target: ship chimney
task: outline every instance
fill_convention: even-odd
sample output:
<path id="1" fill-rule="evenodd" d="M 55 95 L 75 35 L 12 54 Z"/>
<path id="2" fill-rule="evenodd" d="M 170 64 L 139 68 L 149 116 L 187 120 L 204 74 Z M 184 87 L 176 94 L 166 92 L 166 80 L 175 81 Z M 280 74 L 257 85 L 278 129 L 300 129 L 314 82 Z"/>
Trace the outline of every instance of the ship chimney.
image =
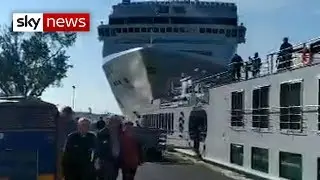
<path id="1" fill-rule="evenodd" d="M 131 0 L 122 0 L 122 4 L 130 4 L 131 2 Z"/>

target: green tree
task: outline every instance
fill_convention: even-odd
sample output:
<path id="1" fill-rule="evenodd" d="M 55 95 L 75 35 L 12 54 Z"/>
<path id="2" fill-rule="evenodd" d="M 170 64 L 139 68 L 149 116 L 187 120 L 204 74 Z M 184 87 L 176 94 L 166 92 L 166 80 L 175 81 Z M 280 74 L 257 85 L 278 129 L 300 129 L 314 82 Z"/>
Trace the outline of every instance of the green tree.
<path id="1" fill-rule="evenodd" d="M 66 77 L 67 71 L 73 66 L 68 63 L 70 57 L 66 54 L 66 50 L 70 47 L 73 46 L 76 40 L 76 33 L 28 33 L 12 32 L 11 28 L 5 27 L 0 34 L 0 89 L 4 95 L 8 96 L 17 95 L 40 97 L 45 90 L 45 89 L 51 86 L 61 86 L 61 80 Z"/>

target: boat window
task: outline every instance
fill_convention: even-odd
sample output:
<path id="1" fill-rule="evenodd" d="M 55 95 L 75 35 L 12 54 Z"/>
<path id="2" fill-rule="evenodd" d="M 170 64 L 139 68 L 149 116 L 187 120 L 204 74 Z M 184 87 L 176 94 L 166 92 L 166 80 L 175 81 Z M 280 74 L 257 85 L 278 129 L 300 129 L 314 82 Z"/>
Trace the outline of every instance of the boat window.
<path id="1" fill-rule="evenodd" d="M 170 24 L 168 23 L 175 24 L 206 24 L 227 25 L 232 25 L 236 26 L 237 24 L 237 18 L 233 18 L 215 17 L 131 17 L 129 18 L 111 18 L 109 19 L 109 23 L 110 25 L 131 24 Z M 242 31 L 242 29 L 238 31 L 244 32 L 244 28 Z"/>
<path id="2" fill-rule="evenodd" d="M 133 28 L 129 28 L 129 33 L 132 33 L 133 32 Z"/>
<path id="3" fill-rule="evenodd" d="M 174 28 L 174 32 L 177 33 L 179 32 L 179 28 Z"/>
<path id="4" fill-rule="evenodd" d="M 134 28 L 134 32 L 138 33 L 139 31 L 140 33 L 140 28 Z"/>
<path id="5" fill-rule="evenodd" d="M 224 34 L 225 33 L 225 29 L 219 29 L 219 34 Z"/>
<path id="6" fill-rule="evenodd" d="M 201 33 L 205 33 L 205 28 L 200 28 L 199 32 Z"/>
<path id="7" fill-rule="evenodd" d="M 160 28 L 160 32 L 163 33 L 165 33 L 165 28 Z"/>
<path id="8" fill-rule="evenodd" d="M 167 132 L 168 128 L 168 119 L 169 121 L 168 113 L 165 113 L 164 126 L 164 128 Z"/>
<path id="9" fill-rule="evenodd" d="M 98 28 L 98 35 L 101 36 L 105 36 L 105 28 Z"/>
<path id="10" fill-rule="evenodd" d="M 154 28 L 147 28 L 147 32 L 152 32 L 152 29 Z"/>
<path id="11" fill-rule="evenodd" d="M 243 149 L 243 145 L 235 144 L 231 144 L 230 147 L 230 163 L 235 164 L 242 166 L 243 164 L 243 155 L 244 151 Z"/>
<path id="12" fill-rule="evenodd" d="M 320 180 L 320 158 L 318 158 L 317 161 L 317 180 Z"/>
<path id="13" fill-rule="evenodd" d="M 265 86 L 265 87 L 258 88 L 253 90 L 252 99 L 252 127 L 259 128 L 268 128 L 269 126 L 269 91 L 270 87 L 269 86 Z"/>
<path id="14" fill-rule="evenodd" d="M 127 78 L 123 78 L 123 80 L 127 83 L 129 83 L 129 80 Z"/>
<path id="15" fill-rule="evenodd" d="M 158 31 L 159 33 L 159 28 L 153 28 L 153 32 L 157 33 Z"/>
<path id="16" fill-rule="evenodd" d="M 252 147 L 251 152 L 251 163 L 252 169 L 254 169 L 263 172 L 268 173 L 268 169 L 269 165 L 268 161 L 269 159 L 268 153 L 268 149 L 260 148 L 256 147 Z"/>
<path id="17" fill-rule="evenodd" d="M 180 26 L 179 31 L 183 33 L 186 32 L 185 28 L 181 27 Z"/>
<path id="18" fill-rule="evenodd" d="M 302 118 L 301 97 L 302 99 L 301 92 L 301 82 L 291 82 L 289 83 L 285 83 L 281 84 L 280 91 L 280 129 L 293 129 L 297 130 L 301 129 Z M 291 97 L 296 97 L 294 98 Z"/>
<path id="19" fill-rule="evenodd" d="M 167 27 L 166 30 L 166 32 L 172 32 L 172 27 Z"/>
<path id="20" fill-rule="evenodd" d="M 300 154 L 291 153 L 287 152 L 280 152 L 279 155 L 280 160 L 279 161 L 279 171 L 280 177 L 288 179 L 297 180 L 302 180 L 302 155 Z"/>
<path id="21" fill-rule="evenodd" d="M 230 37 L 231 35 L 231 31 L 232 30 L 228 29 L 226 31 L 226 37 Z"/>
<path id="22" fill-rule="evenodd" d="M 244 101 L 244 92 L 242 91 L 240 92 L 232 92 L 231 97 L 231 126 L 244 126 L 244 116 L 243 118 L 244 110 L 244 105 L 243 107 Z"/>
<path id="23" fill-rule="evenodd" d="M 147 28 L 141 28 L 141 32 L 147 32 Z"/>
<path id="24" fill-rule="evenodd" d="M 123 33 L 127 33 L 128 31 L 128 29 L 127 28 L 123 28 L 122 31 Z"/>
<path id="25" fill-rule="evenodd" d="M 237 30 L 235 29 L 233 29 L 231 35 L 233 37 L 237 37 Z"/>
<path id="26" fill-rule="evenodd" d="M 212 33 L 217 34 L 218 33 L 218 29 L 212 29 Z"/>
<path id="27" fill-rule="evenodd" d="M 160 13 L 169 13 L 169 6 L 159 6 L 157 12 Z"/>
<path id="28" fill-rule="evenodd" d="M 160 118 L 160 114 L 157 114 L 156 123 L 156 128 L 160 128 L 159 124 Z"/>
<path id="29" fill-rule="evenodd" d="M 178 14 L 182 14 L 186 13 L 186 11 L 184 7 L 182 6 L 175 6 L 171 8 L 173 9 L 173 11 Z"/>
<path id="30" fill-rule="evenodd" d="M 210 28 L 206 28 L 206 33 L 212 33 L 212 29 Z"/>
<path id="31" fill-rule="evenodd" d="M 116 33 L 121 33 L 121 28 L 116 28 Z"/>
<path id="32" fill-rule="evenodd" d="M 146 115 L 143 115 L 142 118 L 142 125 L 144 128 L 147 124 L 146 123 Z"/>

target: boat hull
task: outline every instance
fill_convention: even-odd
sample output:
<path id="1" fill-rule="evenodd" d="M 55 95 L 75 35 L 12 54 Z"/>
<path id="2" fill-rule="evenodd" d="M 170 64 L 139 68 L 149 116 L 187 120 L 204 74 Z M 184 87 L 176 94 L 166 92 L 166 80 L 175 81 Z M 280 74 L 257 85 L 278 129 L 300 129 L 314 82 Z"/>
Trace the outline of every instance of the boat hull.
<path id="1" fill-rule="evenodd" d="M 164 98 L 169 95 L 170 90 L 172 87 L 172 83 L 176 83 L 180 86 L 179 82 L 182 73 L 189 75 L 195 72 L 195 68 L 206 71 L 207 73 L 214 74 L 227 70 L 227 61 L 215 61 L 206 56 L 171 50 L 167 50 L 150 46 L 151 47 L 142 47 L 134 48 L 114 54 L 109 55 L 104 58 L 105 62 L 103 68 L 113 93 L 122 111 L 126 115 L 132 115 L 133 112 L 138 112 L 152 105 L 154 99 Z"/>

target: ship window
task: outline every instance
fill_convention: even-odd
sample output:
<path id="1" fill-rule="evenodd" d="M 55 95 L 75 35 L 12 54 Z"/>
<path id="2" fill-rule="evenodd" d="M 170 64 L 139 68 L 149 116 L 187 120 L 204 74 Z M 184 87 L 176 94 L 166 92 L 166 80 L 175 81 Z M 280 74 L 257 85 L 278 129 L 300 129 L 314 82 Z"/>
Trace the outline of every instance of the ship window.
<path id="1" fill-rule="evenodd" d="M 231 31 L 232 30 L 228 29 L 226 31 L 226 37 L 230 37 L 231 35 Z"/>
<path id="2" fill-rule="evenodd" d="M 157 32 L 155 33 L 159 32 L 159 28 L 153 28 L 153 32 Z"/>
<path id="3" fill-rule="evenodd" d="M 213 17 L 163 17 L 131 17 L 129 18 L 111 18 L 109 19 L 109 23 L 110 25 L 129 24 L 166 24 L 171 22 L 171 24 L 209 24 L 232 25 L 236 26 L 237 24 L 237 18 L 233 18 Z M 242 31 L 244 32 L 244 28 Z"/>
<path id="4" fill-rule="evenodd" d="M 212 33 L 212 29 L 210 28 L 206 28 L 206 33 Z"/>
<path id="5" fill-rule="evenodd" d="M 166 32 L 172 32 L 173 28 L 172 30 L 172 27 L 167 27 L 166 30 Z"/>
<path id="6" fill-rule="evenodd" d="M 133 32 L 133 28 L 129 28 L 129 33 L 132 33 Z"/>
<path id="7" fill-rule="evenodd" d="M 98 35 L 101 36 L 105 36 L 105 33 L 103 32 L 105 32 L 103 28 L 98 28 Z"/>
<path id="8" fill-rule="evenodd" d="M 266 86 L 256 89 L 253 90 L 252 99 L 252 127 L 259 128 L 268 128 L 269 126 L 269 86 Z"/>
<path id="9" fill-rule="evenodd" d="M 160 32 L 163 33 L 165 33 L 165 28 L 160 28 Z"/>
<path id="10" fill-rule="evenodd" d="M 141 32 L 147 32 L 147 28 L 141 28 Z"/>
<path id="11" fill-rule="evenodd" d="M 180 32 L 184 33 L 185 32 L 185 28 L 181 27 L 179 29 Z"/>
<path id="12" fill-rule="evenodd" d="M 175 28 L 173 29 L 175 33 L 178 33 L 179 32 L 179 28 Z"/>
<path id="13" fill-rule="evenodd" d="M 155 17 L 154 19 L 154 23 L 157 24 L 168 24 L 169 22 L 169 18 L 167 17 Z"/>
<path id="14" fill-rule="evenodd" d="M 244 110 L 243 103 L 244 105 L 244 92 L 242 91 L 238 92 L 232 92 L 231 97 L 231 126 L 244 126 L 243 118 Z"/>
<path id="15" fill-rule="evenodd" d="M 218 33 L 218 29 L 214 29 L 213 28 L 212 33 L 217 34 Z"/>
<path id="16" fill-rule="evenodd" d="M 232 37 L 237 37 L 237 31 L 238 30 L 234 29 L 232 31 Z"/>
<path id="17" fill-rule="evenodd" d="M 167 124 L 168 120 L 168 113 L 165 113 L 164 125 L 164 129 L 167 130 L 168 130 L 167 126 L 168 122 Z"/>
<path id="18" fill-rule="evenodd" d="M 279 155 L 280 160 L 279 161 L 279 171 L 280 177 L 288 179 L 297 180 L 302 180 L 302 155 L 300 154 L 291 153 L 287 152 L 280 152 Z"/>
<path id="19" fill-rule="evenodd" d="M 320 180 L 320 158 L 318 158 L 317 161 L 317 180 Z"/>
<path id="20" fill-rule="evenodd" d="M 268 173 L 268 169 L 269 165 L 268 162 L 269 158 L 268 153 L 268 149 L 260 148 L 256 147 L 252 147 L 251 152 L 252 154 L 251 159 L 251 163 L 252 169 L 254 169 L 263 172 Z"/>
<path id="21" fill-rule="evenodd" d="M 174 113 L 171 113 L 171 133 L 174 133 Z"/>
<path id="22" fill-rule="evenodd" d="M 126 78 L 122 79 L 127 83 L 129 83 L 129 80 Z"/>
<path id="23" fill-rule="evenodd" d="M 156 128 L 159 128 L 159 119 L 160 115 L 158 113 L 156 116 L 156 120 L 155 124 Z"/>
<path id="24" fill-rule="evenodd" d="M 176 6 L 172 8 L 175 13 L 182 14 L 186 13 L 186 11 L 184 7 L 182 6 Z"/>
<path id="25" fill-rule="evenodd" d="M 230 163 L 235 164 L 242 166 L 243 164 L 243 156 L 244 152 L 243 149 L 243 145 L 235 144 L 231 144 L 230 147 Z"/>
<path id="26" fill-rule="evenodd" d="M 300 130 L 301 128 L 302 119 L 301 96 L 301 82 L 288 82 L 290 83 L 285 83 L 281 84 L 280 91 L 280 129 L 291 129 Z M 291 97 L 296 97 L 294 98 Z"/>
<path id="27" fill-rule="evenodd" d="M 154 28 L 147 28 L 147 32 L 152 32 L 152 29 Z"/>
<path id="28" fill-rule="evenodd" d="M 128 29 L 127 28 L 123 28 L 122 31 L 123 33 L 127 33 L 128 31 Z"/>
<path id="29" fill-rule="evenodd" d="M 225 29 L 219 29 L 219 34 L 224 34 L 225 33 Z"/>
<path id="30" fill-rule="evenodd" d="M 201 33 L 205 33 L 205 28 L 200 28 L 199 32 Z"/>
<path id="31" fill-rule="evenodd" d="M 169 6 L 159 6 L 157 12 L 160 13 L 169 13 Z"/>
<path id="32" fill-rule="evenodd" d="M 136 33 L 140 32 L 140 28 L 134 28 L 134 32 L 138 32 Z"/>
<path id="33" fill-rule="evenodd" d="M 116 28 L 116 33 L 121 33 L 121 28 Z"/>

